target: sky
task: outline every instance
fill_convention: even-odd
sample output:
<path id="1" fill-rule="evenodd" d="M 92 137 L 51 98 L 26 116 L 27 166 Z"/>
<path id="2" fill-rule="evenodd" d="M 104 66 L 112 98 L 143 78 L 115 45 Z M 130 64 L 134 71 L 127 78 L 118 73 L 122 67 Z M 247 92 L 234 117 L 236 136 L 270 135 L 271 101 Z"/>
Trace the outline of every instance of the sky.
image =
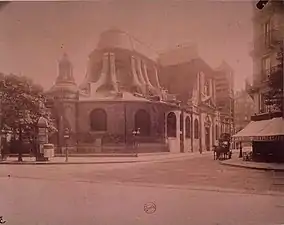
<path id="1" fill-rule="evenodd" d="M 73 74 L 79 85 L 85 76 L 87 66 L 88 56 L 96 47 L 100 33 L 110 28 L 118 28 L 129 33 L 159 53 L 186 43 L 194 43 L 198 45 L 199 55 L 212 67 L 216 69 L 224 59 L 233 69 L 235 74 L 235 90 L 243 89 L 245 77 L 252 77 L 252 60 L 249 54 L 252 38 L 252 3 L 248 1 L 236 0 L 222 0 L 216 1 L 208 0 L 107 0 L 95 1 L 29 2 L 12 2 L 1 9 L 0 14 L 0 71 L 4 73 L 11 73 L 31 77 L 45 88 L 49 88 L 55 80 L 58 74 L 58 62 L 65 51 L 72 62 L 74 69 Z"/>

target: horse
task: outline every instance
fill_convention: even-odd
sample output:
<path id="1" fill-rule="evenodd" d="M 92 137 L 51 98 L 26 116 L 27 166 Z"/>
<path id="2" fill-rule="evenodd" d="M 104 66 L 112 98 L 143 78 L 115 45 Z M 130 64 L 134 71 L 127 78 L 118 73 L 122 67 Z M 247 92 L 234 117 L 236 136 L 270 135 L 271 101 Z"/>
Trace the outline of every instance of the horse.
<path id="1" fill-rule="evenodd" d="M 230 145 L 227 141 L 227 143 L 223 143 L 217 146 L 215 145 L 213 148 L 214 160 L 219 160 L 221 159 L 221 155 L 223 156 L 222 159 L 230 158 L 228 159 L 230 159 L 232 155 L 232 152 L 230 150 Z"/>

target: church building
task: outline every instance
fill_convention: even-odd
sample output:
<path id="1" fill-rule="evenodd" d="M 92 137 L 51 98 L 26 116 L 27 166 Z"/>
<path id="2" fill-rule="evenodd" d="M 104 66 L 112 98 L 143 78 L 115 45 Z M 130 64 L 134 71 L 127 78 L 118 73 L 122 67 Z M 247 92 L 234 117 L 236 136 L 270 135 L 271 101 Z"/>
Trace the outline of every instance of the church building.
<path id="1" fill-rule="evenodd" d="M 65 53 L 59 63 L 59 73 L 55 83 L 46 93 L 55 100 L 52 109 L 59 132 L 49 139 L 57 146 L 57 152 L 61 152 L 67 143 L 69 151 L 84 153 L 115 152 L 160 152 L 164 151 L 175 152 L 182 152 L 205 151 L 211 149 L 220 132 L 221 123 L 220 114 L 216 108 L 216 102 L 214 80 L 214 72 L 199 56 L 194 56 L 169 64 L 166 59 L 169 55 L 159 55 L 125 32 L 118 30 L 107 30 L 101 34 L 97 47 L 89 56 L 87 64 L 87 72 L 81 86 L 76 84 L 73 75 L 72 64 Z M 70 132 L 70 139 L 64 141 L 64 132 L 67 127 Z"/>

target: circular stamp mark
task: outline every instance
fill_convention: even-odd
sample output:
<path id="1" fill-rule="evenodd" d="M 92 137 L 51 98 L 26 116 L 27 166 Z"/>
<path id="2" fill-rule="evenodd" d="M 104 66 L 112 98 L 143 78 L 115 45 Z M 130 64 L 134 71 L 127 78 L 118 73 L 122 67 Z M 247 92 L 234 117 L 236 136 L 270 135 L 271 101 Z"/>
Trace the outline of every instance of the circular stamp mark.
<path id="1" fill-rule="evenodd" d="M 144 205 L 144 209 L 145 213 L 150 214 L 152 214 L 156 212 L 156 208 L 157 208 L 155 203 L 151 202 L 149 202 Z"/>

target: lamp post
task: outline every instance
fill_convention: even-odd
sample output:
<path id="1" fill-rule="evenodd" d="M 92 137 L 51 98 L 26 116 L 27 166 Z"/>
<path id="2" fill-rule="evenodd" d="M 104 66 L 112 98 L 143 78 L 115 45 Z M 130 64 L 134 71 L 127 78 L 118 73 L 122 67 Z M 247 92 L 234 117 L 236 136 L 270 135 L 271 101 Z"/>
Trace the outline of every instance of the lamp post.
<path id="1" fill-rule="evenodd" d="M 23 145 L 22 141 L 23 142 L 22 138 L 23 140 L 22 135 L 22 127 L 24 124 L 24 120 L 22 117 L 19 121 L 19 144 L 20 144 L 19 148 L 18 161 L 21 162 L 23 161 L 22 154 L 22 143 Z"/>
<path id="2" fill-rule="evenodd" d="M 7 138 L 7 131 L 3 129 L 2 129 L 0 134 L 1 144 L 0 148 L 1 150 L 1 156 L 2 162 L 5 158 L 5 154 Z"/>
<path id="3" fill-rule="evenodd" d="M 68 140 L 70 137 L 70 130 L 67 128 L 65 128 L 64 132 L 65 146 L 65 162 L 68 162 Z"/>
<path id="4" fill-rule="evenodd" d="M 137 147 L 137 143 L 136 136 L 139 136 L 140 134 L 140 128 L 136 128 L 138 129 L 132 131 L 133 138 L 134 140 L 133 147 L 136 151 Z"/>
<path id="5" fill-rule="evenodd" d="M 239 158 L 242 158 L 243 157 L 242 148 L 242 143 L 241 141 L 239 147 L 240 149 L 239 154 Z"/>

